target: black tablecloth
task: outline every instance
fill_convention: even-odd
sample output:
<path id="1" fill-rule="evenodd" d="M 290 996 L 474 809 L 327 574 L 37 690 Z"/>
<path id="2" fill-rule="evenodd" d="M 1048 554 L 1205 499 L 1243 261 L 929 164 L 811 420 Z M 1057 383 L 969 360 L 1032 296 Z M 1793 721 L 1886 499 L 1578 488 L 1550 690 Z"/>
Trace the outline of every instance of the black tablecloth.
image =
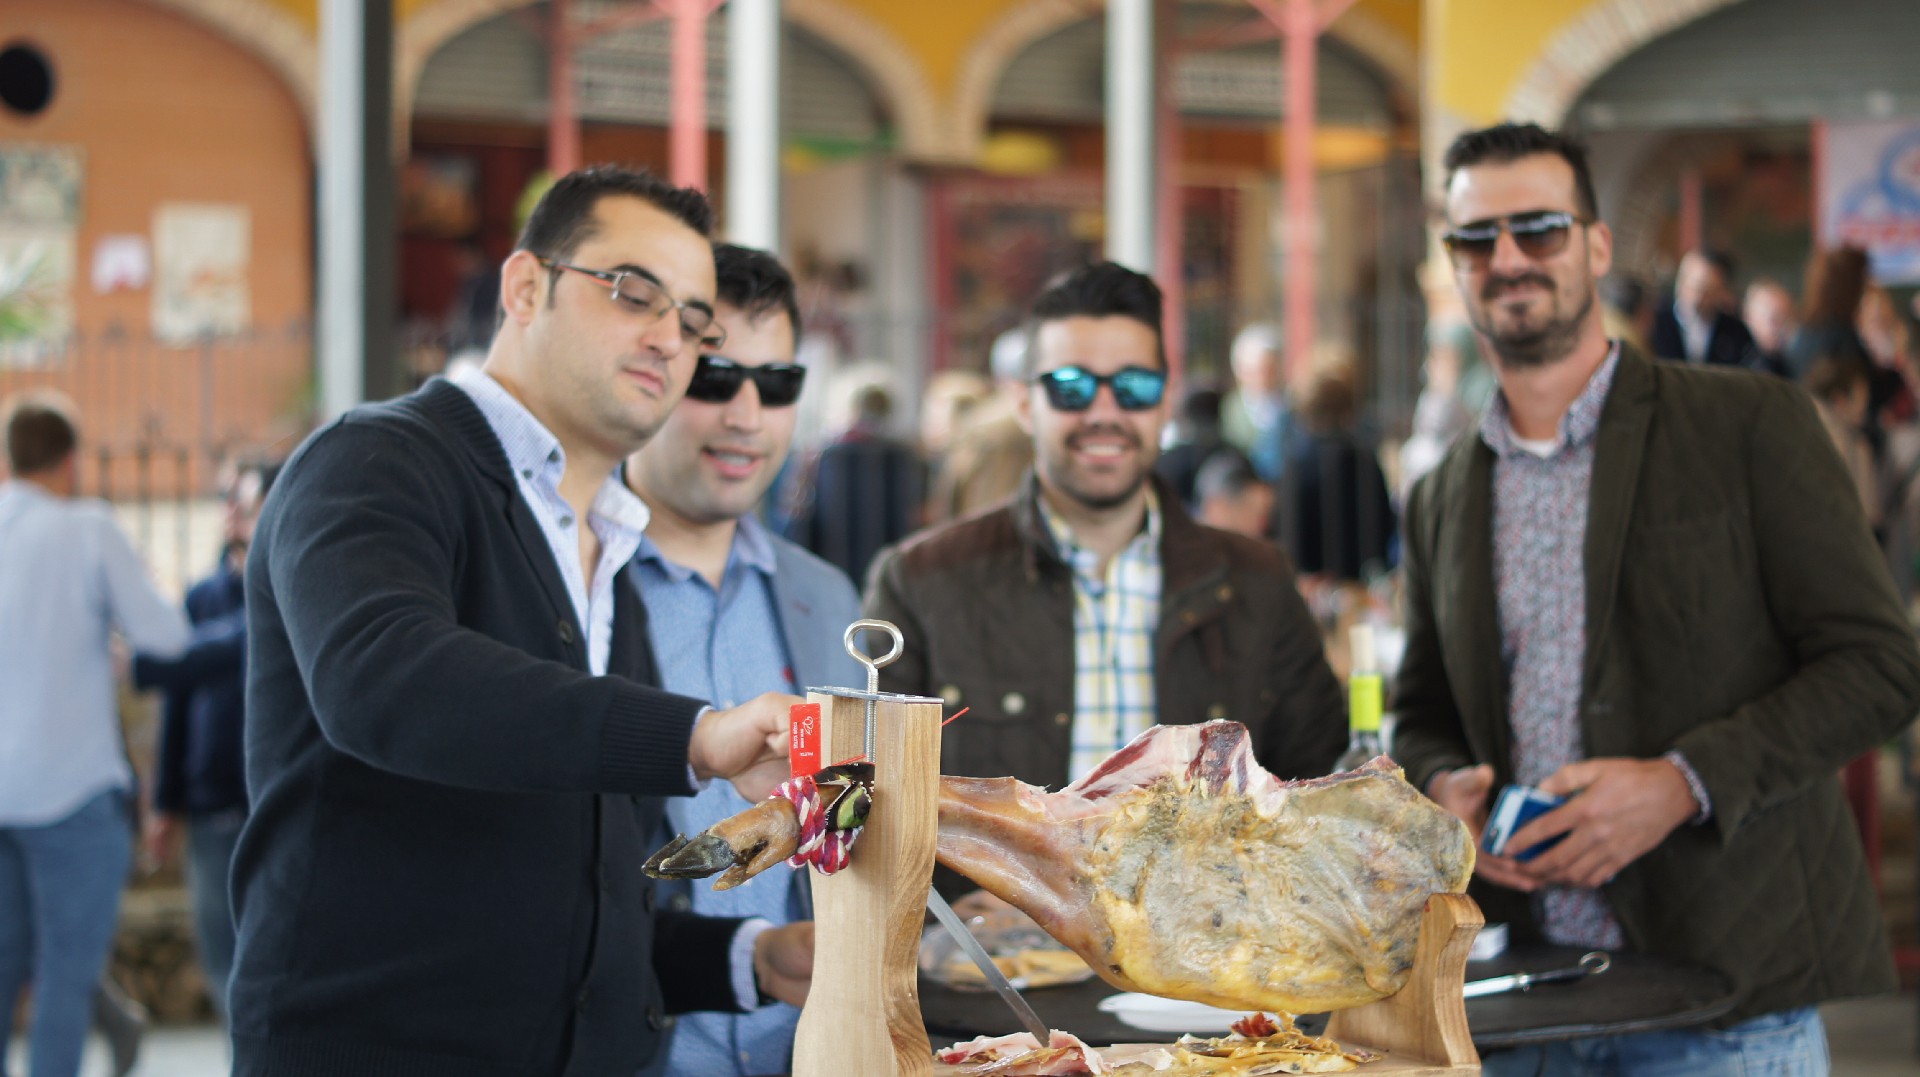
<path id="1" fill-rule="evenodd" d="M 1733 985 L 1725 975 L 1703 967 L 1639 954 L 1617 953 L 1608 972 L 1573 983 L 1541 985 L 1524 992 L 1467 999 L 1466 1010 L 1474 1042 L 1483 1051 L 1530 1043 L 1700 1025 L 1732 1008 Z M 1096 978 L 1080 984 L 1032 990 L 1025 995 L 1049 1027 L 1067 1031 L 1092 1044 L 1171 1041 L 1179 1034 L 1140 1030 L 1096 1009 L 1099 1001 L 1117 992 Z M 985 1034 L 998 1035 L 1018 1031 L 1020 1025 L 993 993 L 956 991 L 920 978 L 921 1007 L 930 1038 L 939 1046 Z M 1568 947 L 1515 947 L 1496 959 L 1468 963 L 1467 977 L 1470 981 L 1517 972 L 1539 972 L 1575 965 L 1584 951 Z M 1298 1021 L 1303 1029 L 1316 1033 L 1325 1028 L 1325 1015 L 1308 1015 Z M 1219 1035 L 1218 1031 L 1195 1030 L 1198 1035 Z"/>

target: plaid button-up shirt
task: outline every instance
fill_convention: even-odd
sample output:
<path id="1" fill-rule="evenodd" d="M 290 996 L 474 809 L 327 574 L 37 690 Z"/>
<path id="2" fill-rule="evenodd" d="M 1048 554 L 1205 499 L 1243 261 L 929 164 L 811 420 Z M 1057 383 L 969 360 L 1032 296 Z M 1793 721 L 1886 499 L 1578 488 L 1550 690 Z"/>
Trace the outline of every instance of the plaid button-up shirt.
<path id="1" fill-rule="evenodd" d="M 1075 658 L 1074 699 L 1069 767 L 1070 782 L 1086 774 L 1156 721 L 1154 662 L 1154 636 L 1159 622 L 1162 582 L 1160 552 L 1161 514 L 1155 493 L 1150 488 L 1144 529 L 1109 562 L 1104 577 L 1099 572 L 1099 554 L 1076 545 L 1066 524 L 1041 497 L 1042 518 L 1063 560 L 1073 575 Z"/>

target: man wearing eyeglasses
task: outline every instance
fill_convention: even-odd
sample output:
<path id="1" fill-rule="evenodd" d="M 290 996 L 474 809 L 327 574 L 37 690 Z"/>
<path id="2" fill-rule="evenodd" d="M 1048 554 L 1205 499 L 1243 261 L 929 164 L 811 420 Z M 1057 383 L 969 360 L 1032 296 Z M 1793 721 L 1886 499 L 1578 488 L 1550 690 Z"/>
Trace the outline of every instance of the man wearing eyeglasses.
<path id="1" fill-rule="evenodd" d="M 1161 292 L 1150 278 L 1109 262 L 1073 270 L 1035 300 L 1029 321 L 1028 390 L 1020 416 L 1034 443 L 1035 467 L 1020 492 L 998 509 L 909 540 L 878 560 L 869 581 L 866 612 L 899 624 L 905 638 L 903 657 L 880 671 L 883 690 L 939 696 L 970 711 L 943 732 L 943 773 L 1013 777 L 1055 789 L 1088 771 L 1149 726 L 1229 719 L 1248 726 L 1262 764 L 1285 778 L 1325 774 L 1346 742 L 1341 694 L 1284 554 L 1271 544 L 1199 525 L 1153 471 L 1167 414 Z"/>
<path id="2" fill-rule="evenodd" d="M 625 482 L 648 506 L 651 516 L 630 577 L 646 600 L 651 645 L 666 688 L 725 706 L 769 690 L 796 692 L 809 685 L 863 685 L 864 674 L 841 644 L 843 632 L 860 614 L 853 583 L 836 567 L 768 531 L 754 513 L 789 452 L 806 369 L 793 363 L 801 327 L 794 280 L 776 258 L 762 251 L 724 244 L 715 246 L 716 324 L 726 332 L 724 350 L 703 351 L 686 394 L 652 440 L 626 464 Z M 806 875 L 781 865 L 725 892 L 682 881 L 660 884 L 667 906 L 746 923 L 733 943 L 742 992 L 758 989 L 766 1004 L 745 1014 L 694 1013 L 676 1021 L 661 1072 L 680 1077 L 743 1077 L 788 1072 L 799 1011 L 810 981 L 813 954 L 810 892 Z M 669 833 L 694 834 L 751 806 L 730 783 L 714 783 L 695 797 L 668 803 Z"/>
<path id="3" fill-rule="evenodd" d="M 286 464 L 259 521 L 248 566 L 247 784 L 253 801 L 232 868 L 239 948 L 230 993 L 236 1075 L 446 1077 L 633 1074 L 655 1051 L 671 1010 L 751 1007 L 726 968 L 742 922 L 662 909 L 640 869 L 670 796 L 692 795 L 699 782 L 722 776 L 756 799 L 784 777 L 788 696 L 768 693 L 721 710 L 659 688 L 638 591 L 619 581 L 648 523 L 647 507 L 621 483 L 614 469 L 659 429 L 691 380 L 700 347 L 720 349 L 707 200 L 642 173 L 602 167 L 562 177 L 539 203 L 502 271 L 502 320 L 483 366 L 398 400 L 356 409 L 312 435 Z"/>
<path id="4" fill-rule="evenodd" d="M 1405 519 L 1407 648 L 1396 684 L 1394 755 L 1417 785 L 1480 831 L 1491 794 L 1510 783 L 1569 798 L 1512 835 L 1509 855 L 1478 857 L 1475 890 L 1491 921 L 1511 922 L 1517 936 L 1594 949 L 1631 949 L 1721 969 L 1738 990 L 1731 1010 L 1708 1027 L 1557 1043 L 1489 1055 L 1488 1074 L 1826 1074 L 1828 1058 L 1816 1003 L 1895 987 L 1885 930 L 1836 771 L 1907 724 L 1920 704 L 1920 654 L 1841 463 L 1805 395 L 1774 378 L 1653 361 L 1606 337 L 1594 283 L 1610 268 L 1611 232 L 1598 220 L 1584 153 L 1576 142 L 1533 126 L 1503 125 L 1462 135 L 1447 152 L 1446 246 L 1467 312 L 1494 352 L 1499 389 L 1475 438 L 1462 439 L 1414 490 Z"/>

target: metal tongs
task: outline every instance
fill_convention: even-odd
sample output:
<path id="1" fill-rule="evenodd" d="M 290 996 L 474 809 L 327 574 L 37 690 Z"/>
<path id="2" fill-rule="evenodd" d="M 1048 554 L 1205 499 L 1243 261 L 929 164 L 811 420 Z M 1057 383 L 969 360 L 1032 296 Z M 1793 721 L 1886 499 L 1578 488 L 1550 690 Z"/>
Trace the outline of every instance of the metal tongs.
<path id="1" fill-rule="evenodd" d="M 897 659 L 903 651 L 903 637 L 898 627 L 884 620 L 862 619 L 850 624 L 843 636 L 843 644 L 849 654 L 867 670 L 867 689 L 865 693 L 838 693 L 865 699 L 864 754 L 869 761 L 873 759 L 876 735 L 876 701 L 881 698 L 878 688 L 879 669 Z M 930 888 L 927 895 L 927 907 L 960 947 L 973 961 L 994 991 L 1010 1008 L 1026 1030 L 1044 1045 L 1049 1041 L 1049 1028 L 995 963 L 987 951 L 937 890 Z M 890 636 L 891 648 L 883 655 L 869 655 L 857 647 L 857 634 L 864 630 L 878 631 Z"/>
<path id="2" fill-rule="evenodd" d="M 1462 990 L 1466 999 L 1516 991 L 1525 991 L 1538 984 L 1566 982 L 1579 980 L 1606 972 L 1611 967 L 1611 957 L 1607 952 L 1595 951 L 1584 954 L 1576 965 L 1537 973 L 1518 973 L 1467 982 Z"/>

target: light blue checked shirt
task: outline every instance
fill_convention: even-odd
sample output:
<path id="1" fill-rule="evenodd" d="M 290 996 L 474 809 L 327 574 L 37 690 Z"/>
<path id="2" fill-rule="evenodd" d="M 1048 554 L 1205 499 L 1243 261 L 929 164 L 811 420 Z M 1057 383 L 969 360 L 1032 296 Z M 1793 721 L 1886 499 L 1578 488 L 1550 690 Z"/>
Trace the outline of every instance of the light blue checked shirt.
<path id="1" fill-rule="evenodd" d="M 558 487 L 565 470 L 565 455 L 556 437 L 518 400 L 479 367 L 461 367 L 448 379 L 470 396 L 501 443 L 514 474 L 520 494 L 537 521 L 552 552 L 588 644 L 589 668 L 594 675 L 606 675 L 614 617 L 613 583 L 621 568 L 632 558 L 650 518 L 648 507 L 611 472 L 590 505 L 588 524 L 600 542 L 600 553 L 590 587 L 582 570 L 578 532 L 573 509 L 560 494 Z"/>
<path id="2" fill-rule="evenodd" d="M 1160 552 L 1161 514 L 1156 495 L 1149 487 L 1145 525 L 1141 532 L 1109 562 L 1104 578 L 1099 572 L 1099 555 L 1076 544 L 1067 525 L 1041 497 L 1042 518 L 1063 560 L 1073 575 L 1075 654 L 1074 705 L 1068 780 L 1077 780 L 1156 722 L 1154 640 L 1159 621 L 1162 585 Z"/>
<path id="3" fill-rule="evenodd" d="M 717 707 L 733 707 L 765 691 L 796 692 L 795 674 L 783 639 L 772 587 L 776 553 L 764 527 L 751 514 L 740 519 L 718 591 L 698 572 L 668 560 L 652 542 L 643 538 L 637 558 L 637 582 L 649 613 L 649 632 L 665 689 L 712 700 Z M 666 1072 L 677 1077 L 741 1077 L 788 1072 L 799 1010 L 778 1002 L 746 1014 L 692 1013 L 678 1017 L 671 1038 Z M 758 1000 L 751 965 L 753 943 L 767 927 L 804 918 L 793 869 L 781 864 L 731 890 L 716 892 L 703 882 L 690 887 L 692 910 L 703 915 L 748 918 L 732 944 L 735 991 L 747 1006 Z M 668 800 L 667 815 L 676 833 L 695 834 L 752 806 L 727 782 L 714 782 L 695 797 Z"/>

